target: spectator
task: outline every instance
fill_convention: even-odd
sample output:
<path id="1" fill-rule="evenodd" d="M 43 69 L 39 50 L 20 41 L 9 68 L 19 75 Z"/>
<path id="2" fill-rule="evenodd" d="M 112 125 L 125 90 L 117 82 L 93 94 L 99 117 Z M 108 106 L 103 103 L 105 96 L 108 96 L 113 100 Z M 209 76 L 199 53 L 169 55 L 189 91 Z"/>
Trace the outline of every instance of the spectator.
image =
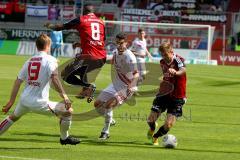
<path id="1" fill-rule="evenodd" d="M 51 55 L 57 58 L 58 58 L 59 55 L 61 55 L 61 47 L 63 43 L 63 38 L 62 31 L 51 31 L 50 35 L 51 41 L 52 39 L 51 50 Z"/>

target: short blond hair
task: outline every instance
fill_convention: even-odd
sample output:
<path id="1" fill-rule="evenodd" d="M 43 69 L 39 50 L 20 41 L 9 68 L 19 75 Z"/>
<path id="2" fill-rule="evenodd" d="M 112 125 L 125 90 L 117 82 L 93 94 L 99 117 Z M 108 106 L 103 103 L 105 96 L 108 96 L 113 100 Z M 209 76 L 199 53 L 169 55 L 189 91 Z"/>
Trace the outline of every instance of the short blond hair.
<path id="1" fill-rule="evenodd" d="M 41 34 L 37 39 L 36 42 L 36 46 L 38 50 L 42 50 L 46 49 L 46 47 L 51 45 L 51 41 L 50 37 L 45 34 Z"/>
<path id="2" fill-rule="evenodd" d="M 171 51 L 172 50 L 172 46 L 170 42 L 168 40 L 167 42 L 163 42 L 159 47 L 159 51 L 162 52 L 167 53 Z"/>

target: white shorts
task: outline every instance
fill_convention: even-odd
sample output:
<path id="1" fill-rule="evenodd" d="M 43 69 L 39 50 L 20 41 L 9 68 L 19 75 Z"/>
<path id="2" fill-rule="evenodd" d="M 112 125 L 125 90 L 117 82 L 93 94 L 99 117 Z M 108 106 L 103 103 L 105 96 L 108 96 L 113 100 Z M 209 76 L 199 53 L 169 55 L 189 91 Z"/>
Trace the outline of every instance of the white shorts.
<path id="1" fill-rule="evenodd" d="M 40 114 L 52 116 L 54 115 L 58 116 L 67 111 L 65 107 L 65 104 L 57 102 L 49 101 L 47 104 L 49 105 L 39 106 L 25 106 L 19 102 L 16 107 L 13 113 L 16 117 L 20 117 L 25 114 L 31 112 L 37 113 Z"/>
<path id="2" fill-rule="evenodd" d="M 108 101 L 112 98 L 116 98 L 118 104 L 116 105 L 120 105 L 122 104 L 133 95 L 133 92 L 128 92 L 128 91 L 127 87 L 123 86 L 122 89 L 116 89 L 113 84 L 111 84 L 101 92 L 97 98 L 97 100 L 99 100 L 103 102 L 107 102 Z"/>

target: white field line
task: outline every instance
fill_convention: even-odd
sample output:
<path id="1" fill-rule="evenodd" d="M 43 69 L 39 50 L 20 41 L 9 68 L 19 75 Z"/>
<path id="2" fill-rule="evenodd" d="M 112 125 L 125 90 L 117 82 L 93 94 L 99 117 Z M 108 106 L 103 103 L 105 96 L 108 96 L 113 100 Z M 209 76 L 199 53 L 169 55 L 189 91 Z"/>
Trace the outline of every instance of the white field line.
<path id="1" fill-rule="evenodd" d="M 6 156 L 4 156 L 0 155 L 0 160 L 1 158 L 6 159 L 14 159 L 27 160 L 52 160 L 50 159 L 42 159 L 34 158 L 20 157 Z"/>

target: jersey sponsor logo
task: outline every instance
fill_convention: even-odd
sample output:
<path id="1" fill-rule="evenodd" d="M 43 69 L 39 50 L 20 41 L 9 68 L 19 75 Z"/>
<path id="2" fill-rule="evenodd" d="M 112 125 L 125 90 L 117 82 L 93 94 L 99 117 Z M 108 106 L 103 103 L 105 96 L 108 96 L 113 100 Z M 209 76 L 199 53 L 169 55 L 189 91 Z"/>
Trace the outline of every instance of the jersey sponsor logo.
<path id="1" fill-rule="evenodd" d="M 33 81 L 28 81 L 28 85 L 39 87 L 40 87 L 41 83 Z"/>

